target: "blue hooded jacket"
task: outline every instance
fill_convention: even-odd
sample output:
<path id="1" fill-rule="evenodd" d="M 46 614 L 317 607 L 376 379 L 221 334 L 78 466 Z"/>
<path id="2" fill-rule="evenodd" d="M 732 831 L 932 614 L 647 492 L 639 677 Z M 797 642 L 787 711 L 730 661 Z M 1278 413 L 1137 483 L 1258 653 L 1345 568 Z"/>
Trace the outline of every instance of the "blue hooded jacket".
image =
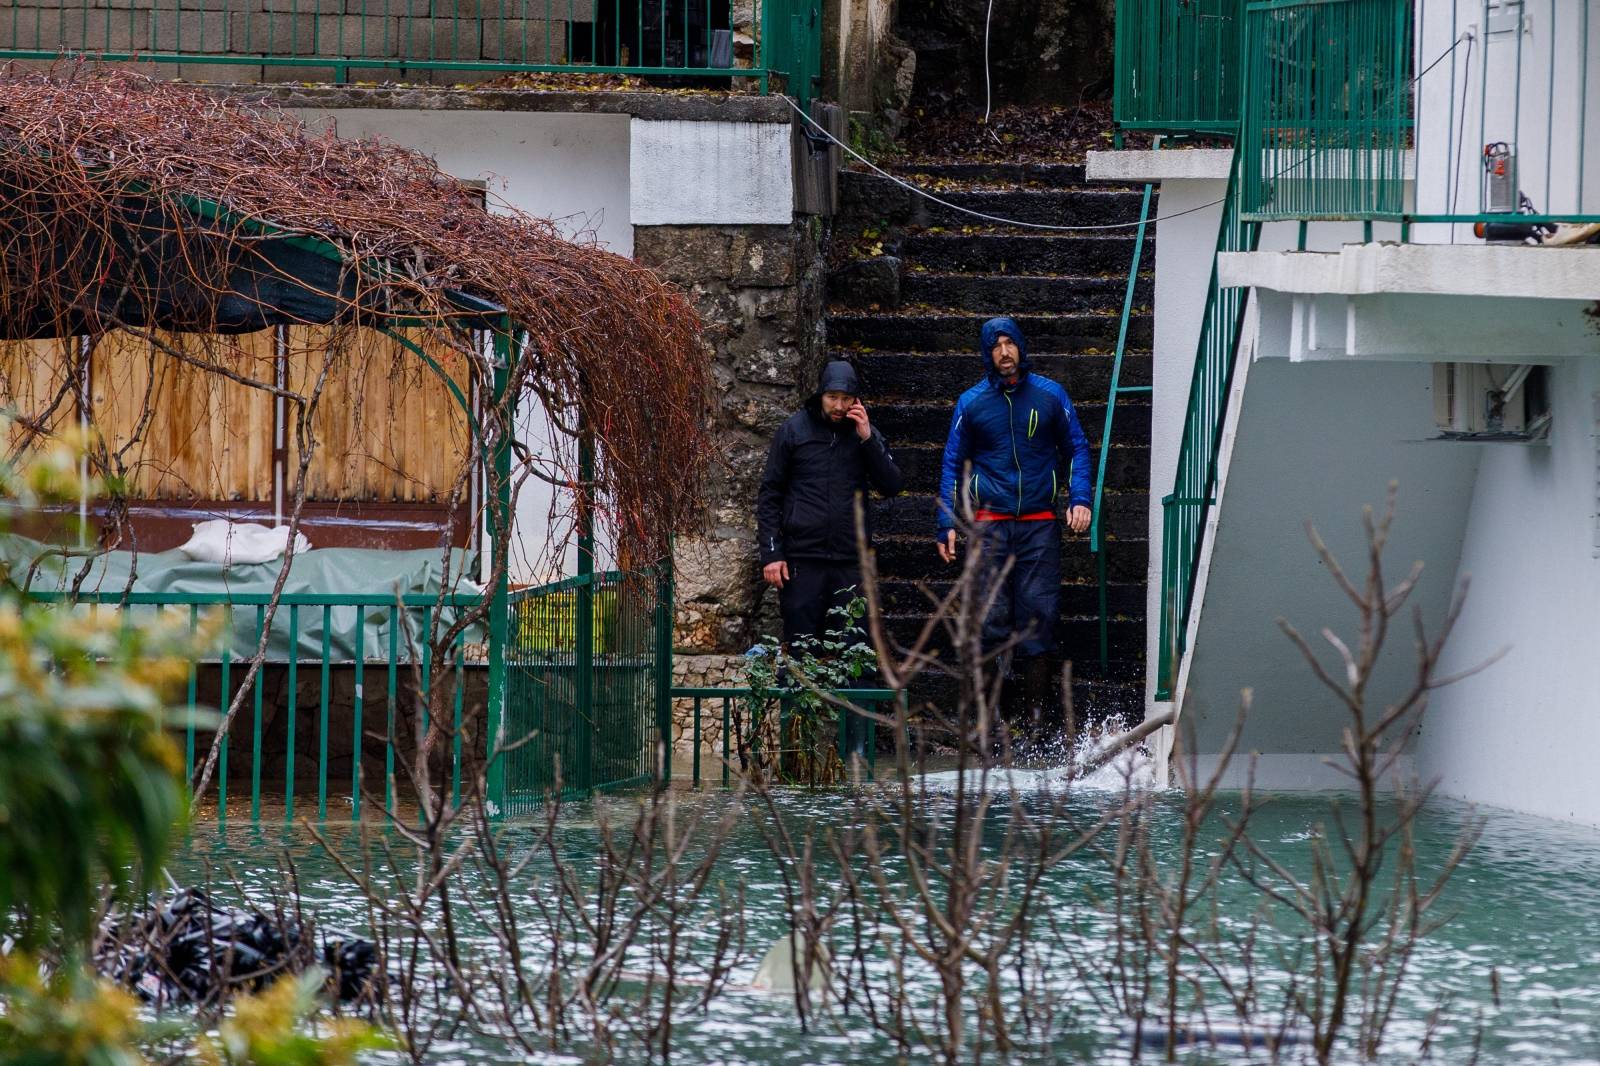
<path id="1" fill-rule="evenodd" d="M 961 395 L 955 407 L 943 459 L 937 520 L 940 537 L 952 527 L 962 501 L 955 496 L 958 482 L 972 508 L 1016 516 L 1055 509 L 1058 498 L 1065 491 L 1069 506 L 1091 506 L 1090 447 L 1068 394 L 1061 385 L 1031 371 L 1025 340 L 1014 320 L 999 316 L 982 325 L 980 353 L 985 371 L 984 379 Z M 990 352 L 1001 334 L 1011 337 L 1021 351 L 1017 382 L 1008 386 L 994 369 Z"/>

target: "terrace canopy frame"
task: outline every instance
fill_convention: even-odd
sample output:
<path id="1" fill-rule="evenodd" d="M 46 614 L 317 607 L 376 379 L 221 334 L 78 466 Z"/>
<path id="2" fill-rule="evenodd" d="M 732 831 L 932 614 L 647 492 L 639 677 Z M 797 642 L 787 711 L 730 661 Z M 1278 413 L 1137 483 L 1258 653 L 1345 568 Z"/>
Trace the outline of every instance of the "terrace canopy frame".
<path id="1" fill-rule="evenodd" d="M 181 365 L 297 404 L 300 457 L 288 560 L 269 599 L 257 607 L 260 643 L 202 764 L 195 762 L 193 720 L 189 727 L 189 762 L 197 800 L 228 753 L 227 735 L 265 658 L 272 615 L 285 601 L 293 634 L 299 608 L 331 606 L 282 598 L 317 440 L 309 422 L 334 362 L 357 329 L 378 331 L 392 340 L 391 358 L 417 361 L 444 384 L 465 425 L 465 464 L 449 496 L 452 515 L 461 508 L 469 473 L 482 470 L 483 491 L 471 504 L 473 528 L 487 525 L 488 581 L 473 603 L 441 586 L 435 604 L 409 604 L 446 631 L 421 648 L 420 761 L 431 744 L 455 747 L 451 798 L 459 802 L 462 766 L 459 696 L 454 737 L 427 664 L 459 662 L 466 630 L 482 625 L 488 670 L 485 801 L 503 812 L 507 793 L 501 749 L 509 669 L 544 688 L 539 714 L 547 713 L 554 689 L 572 686 L 568 731 L 595 730 L 597 700 L 638 704 L 648 687 L 657 725 L 652 759 L 603 755 L 613 769 L 661 766 L 670 679 L 670 572 L 662 562 L 671 534 L 697 513 L 704 469 L 709 377 L 696 318 L 684 297 L 642 266 L 594 246 L 568 243 L 547 223 L 510 210 L 487 214 L 463 185 L 408 148 L 312 135 L 293 118 L 135 75 L 75 68 L 63 74 L 0 76 L 9 103 L 0 124 L 0 342 L 132 334 Z M 516 485 L 537 477 L 570 494 L 579 549 L 577 578 L 511 594 L 509 561 Z M 218 355 L 229 336 L 294 326 L 327 331 L 320 375 L 305 372 L 313 387 L 294 393 L 287 376 L 240 374 Z M 528 452 L 514 458 L 519 397 L 540 401 L 556 454 L 543 469 Z M 628 574 L 594 575 L 594 526 L 609 520 Z M 56 432 L 41 418 L 13 426 L 13 455 Z M 286 806 L 293 811 L 294 661 L 291 651 Z M 629 677 L 648 667 L 656 679 L 649 687 L 609 684 L 625 659 Z M 359 803 L 361 683 L 357 663 L 354 803 Z M 428 352 L 435 340 L 465 367 L 464 384 Z M 326 810 L 327 694 L 324 686 L 320 809 Z M 151 602 L 125 590 L 82 597 L 114 605 Z M 199 337 L 209 357 L 198 359 L 171 338 Z M 569 787 L 609 784 L 566 768 Z M 418 801 L 444 810 L 444 788 L 423 796 Z M 139 431 L 157 419 L 147 391 Z M 561 777 L 535 765 L 530 773 L 546 785 Z M 51 419 L 59 416 L 64 387 L 48 406 Z M 260 685 L 256 683 L 257 753 L 259 757 Z M 452 572 L 445 533 L 443 573 Z M 391 656 L 390 708 L 396 700 Z"/>

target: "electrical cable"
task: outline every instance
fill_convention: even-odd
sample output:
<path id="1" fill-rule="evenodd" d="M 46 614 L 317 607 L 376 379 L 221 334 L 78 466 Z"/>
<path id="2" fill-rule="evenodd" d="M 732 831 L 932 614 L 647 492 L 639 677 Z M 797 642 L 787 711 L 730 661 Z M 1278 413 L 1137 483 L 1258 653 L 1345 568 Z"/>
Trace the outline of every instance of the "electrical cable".
<path id="1" fill-rule="evenodd" d="M 791 109 L 824 138 L 877 174 L 921 197 L 948 209 L 971 217 L 1012 227 L 1057 232 L 1104 232 L 1135 228 L 1142 225 L 1153 225 L 1226 203 L 1226 196 L 1179 211 L 1143 221 L 1088 225 L 1057 225 L 1022 221 L 989 214 L 954 204 L 881 168 L 816 122 L 789 97 L 781 97 Z M 1456 49 L 1464 38 L 1469 44 L 1467 63 L 1470 63 L 1472 36 L 1464 33 L 1410 82 L 1413 87 L 1444 58 Z M 1304 164 L 1307 160 L 1303 160 L 1273 175 L 1276 179 Z"/>
<path id="2" fill-rule="evenodd" d="M 984 49 L 985 100 L 984 125 L 988 124 L 991 111 L 992 96 L 991 91 L 990 54 L 990 26 L 994 0 L 988 0 L 985 23 Z"/>

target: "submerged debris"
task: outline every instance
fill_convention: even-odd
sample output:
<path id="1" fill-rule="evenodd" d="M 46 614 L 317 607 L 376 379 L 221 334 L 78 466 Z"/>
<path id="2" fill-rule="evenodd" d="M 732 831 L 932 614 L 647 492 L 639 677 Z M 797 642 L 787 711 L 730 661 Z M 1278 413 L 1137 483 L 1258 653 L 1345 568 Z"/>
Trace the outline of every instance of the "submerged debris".
<path id="1" fill-rule="evenodd" d="M 354 938 L 327 940 L 319 954 L 310 924 L 288 915 L 272 915 L 253 908 L 231 908 L 218 905 L 202 889 L 184 889 L 133 912 L 106 919 L 95 949 L 95 966 L 103 976 L 134 991 L 143 1000 L 161 1007 L 219 1002 L 237 992 L 256 991 L 283 975 L 301 973 L 320 961 L 330 974 L 329 983 L 342 1002 L 364 998 L 369 993 L 379 960 L 374 943 Z"/>

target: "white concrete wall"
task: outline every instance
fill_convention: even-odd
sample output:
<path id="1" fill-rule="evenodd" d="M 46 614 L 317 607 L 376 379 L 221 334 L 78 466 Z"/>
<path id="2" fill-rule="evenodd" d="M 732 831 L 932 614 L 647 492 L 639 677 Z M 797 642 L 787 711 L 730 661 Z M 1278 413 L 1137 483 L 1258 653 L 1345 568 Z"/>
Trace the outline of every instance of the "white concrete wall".
<path id="1" fill-rule="evenodd" d="M 1600 446 L 1600 365 L 1592 359 L 1569 359 L 1552 366 L 1553 428 L 1547 445 L 1483 445 L 1466 526 L 1459 576 L 1471 578 L 1470 594 L 1442 666 L 1446 674 L 1469 669 L 1508 649 L 1501 661 L 1437 693 L 1416 750 L 1423 776 L 1440 778 L 1442 791 L 1476 801 L 1547 816 L 1600 825 L 1600 781 L 1595 766 L 1600 743 L 1600 506 L 1597 502 L 1597 450 Z"/>
<path id="2" fill-rule="evenodd" d="M 1330 649 L 1316 634 L 1327 625 L 1352 642 L 1355 612 L 1315 554 L 1304 525 L 1312 521 L 1349 573 L 1364 574 L 1363 506 L 1381 506 L 1389 481 L 1400 482 L 1400 512 L 1386 560 L 1392 582 L 1401 579 L 1416 560 L 1426 565 L 1417 601 L 1432 620 L 1442 616 L 1452 583 L 1478 455 L 1477 447 L 1432 441 L 1431 367 L 1422 363 L 1293 363 L 1281 358 L 1260 358 L 1243 369 L 1242 397 L 1218 508 L 1203 597 L 1194 627 L 1182 714 L 1186 733 L 1192 729 L 1200 754 L 1217 751 L 1235 720 L 1241 688 L 1253 687 L 1256 701 L 1244 735 L 1244 748 L 1268 754 L 1257 779 L 1265 788 L 1327 787 L 1326 775 L 1319 776 L 1322 755 L 1337 750 L 1346 718 L 1275 623 L 1282 616 L 1334 660 Z M 1397 628 L 1374 692 L 1377 700 L 1405 685 L 1414 661 L 1406 625 Z"/>
<path id="3" fill-rule="evenodd" d="M 1600 0 L 1526 0 L 1520 34 L 1514 16 L 1491 15 L 1498 32 L 1484 33 L 1484 0 L 1418 0 L 1416 70 L 1420 72 L 1439 60 L 1420 80 L 1416 144 L 1418 164 L 1417 208 L 1420 213 L 1477 213 L 1480 209 L 1482 147 L 1493 140 L 1514 143 L 1517 149 L 1519 185 L 1542 213 L 1600 213 L 1600 16 Z M 1418 241 L 1473 242 L 1469 226 L 1421 226 L 1414 236 Z"/>
<path id="4" fill-rule="evenodd" d="M 1172 489 L 1222 208 L 1219 202 L 1226 192 L 1226 180 L 1176 178 L 1161 181 L 1158 218 L 1167 219 L 1156 226 L 1150 504 L 1149 509 L 1149 557 L 1147 573 L 1147 715 L 1155 712 L 1156 671 L 1159 660 L 1162 552 L 1162 500 Z M 1147 165 L 1176 166 L 1193 156 L 1196 173 L 1216 169 L 1217 153 L 1176 151 L 1161 153 L 1098 153 L 1090 168 L 1109 180 L 1117 176 L 1111 169 L 1117 155 L 1144 155 Z M 1361 225 L 1322 224 L 1309 228 L 1308 249 L 1328 251 L 1361 239 Z M 1299 227 L 1286 223 L 1264 227 L 1260 247 L 1263 251 L 1296 247 Z M 1395 239 L 1398 227 L 1381 225 L 1374 230 L 1375 239 Z"/>

